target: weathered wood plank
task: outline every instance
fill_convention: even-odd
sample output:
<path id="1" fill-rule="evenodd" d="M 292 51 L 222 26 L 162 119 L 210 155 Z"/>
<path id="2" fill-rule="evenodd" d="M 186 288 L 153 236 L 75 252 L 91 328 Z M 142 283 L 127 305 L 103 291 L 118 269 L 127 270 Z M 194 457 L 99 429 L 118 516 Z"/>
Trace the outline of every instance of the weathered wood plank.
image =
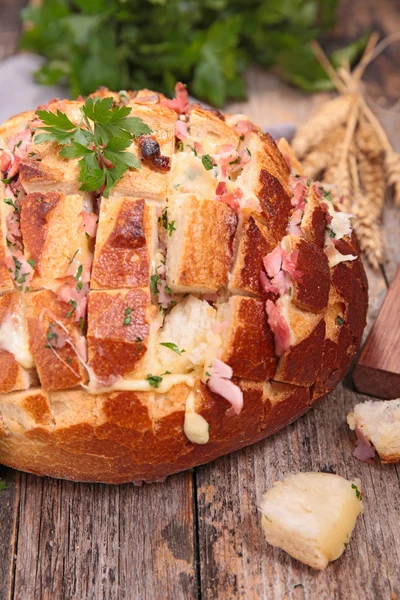
<path id="1" fill-rule="evenodd" d="M 169 478 L 165 483 L 139 488 L 132 485 L 115 486 L 80 484 L 22 475 L 18 546 L 14 600 L 152 600 L 170 598 L 186 600 L 197 598 L 197 587 L 195 563 L 192 476 L 187 473 Z"/>
<path id="2" fill-rule="evenodd" d="M 18 532 L 17 525 L 20 485 L 21 474 L 12 470 L 0 465 L 0 477 L 5 483 L 7 488 L 0 492 L 0 596 L 0 600 L 9 600 L 12 594 L 13 582 L 14 556 L 16 549 L 17 534 Z"/>

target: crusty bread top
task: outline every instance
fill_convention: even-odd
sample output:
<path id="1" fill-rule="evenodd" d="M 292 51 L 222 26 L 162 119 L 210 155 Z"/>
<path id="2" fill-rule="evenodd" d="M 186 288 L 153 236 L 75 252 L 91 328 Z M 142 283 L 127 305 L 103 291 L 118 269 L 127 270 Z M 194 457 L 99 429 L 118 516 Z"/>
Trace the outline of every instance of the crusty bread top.
<path id="1" fill-rule="evenodd" d="M 17 178 L 10 184 L 0 184 L 0 393 L 40 388 L 50 405 L 60 391 L 79 391 L 79 396 L 128 391 L 138 393 L 148 407 L 150 420 L 169 404 L 186 402 L 191 389 L 209 388 L 232 402 L 234 410 L 240 413 L 240 395 L 249 383 L 308 388 L 306 397 L 318 397 L 336 384 L 360 339 L 365 318 L 366 282 L 355 241 L 350 229 L 333 243 L 329 224 L 337 213 L 330 196 L 301 177 L 301 169 L 286 141 L 281 141 L 282 154 L 273 140 L 242 116 L 224 116 L 195 105 L 179 112 L 162 95 L 146 90 L 123 97 L 102 88 L 94 97 L 112 97 L 115 103 L 127 103 L 133 114 L 149 125 L 168 167 L 160 169 L 141 155 L 141 140 L 135 140 L 130 149 L 140 157 L 142 169 L 129 169 L 106 198 L 80 191 L 78 161 L 61 158 L 57 143 L 33 143 L 40 122 L 33 111 L 13 118 L 0 127 L 0 146 L 18 158 Z M 83 101 L 53 101 L 46 109 L 63 111 L 77 123 Z M 27 148 L 23 153 L 15 143 L 19 136 L 26 138 Z M 329 265 L 333 252 L 336 262 L 332 269 Z M 351 253 L 351 260 L 339 258 Z"/>

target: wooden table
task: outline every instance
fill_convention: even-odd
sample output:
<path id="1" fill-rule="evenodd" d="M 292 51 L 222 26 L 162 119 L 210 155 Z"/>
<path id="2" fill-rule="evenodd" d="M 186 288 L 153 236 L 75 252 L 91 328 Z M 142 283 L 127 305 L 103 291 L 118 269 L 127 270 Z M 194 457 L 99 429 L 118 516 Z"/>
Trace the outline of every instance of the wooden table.
<path id="1" fill-rule="evenodd" d="M 191 471 L 170 477 L 162 484 L 145 485 L 139 488 L 129 484 L 118 487 L 82 484 L 36 477 L 1 467 L 0 474 L 7 482 L 8 488 L 0 494 L 0 600 L 190 600 L 277 599 L 336 600 L 393 600 L 400 597 L 400 468 L 394 465 L 362 464 L 352 456 L 354 437 L 346 425 L 345 415 L 357 403 L 367 398 L 355 393 L 350 374 L 339 387 L 304 417 L 271 438 Z M 286 473 L 300 470 L 334 472 L 348 478 L 360 477 L 365 494 L 365 514 L 358 522 L 350 545 L 342 557 L 323 572 L 315 572 L 266 544 L 260 526 L 259 502 L 262 494 L 272 482 Z M 282 121 L 297 122 L 307 117 L 313 105 L 324 97 L 309 97 L 284 85 L 275 77 L 253 70 L 249 75 L 250 102 L 239 106 L 251 116 L 266 125 Z M 375 273 L 367 268 L 370 290 L 369 329 L 376 316 L 400 256 L 399 213 L 387 206 L 384 219 L 387 247 L 385 267 Z M 12 23 L 18 2 L 0 0 L 0 56 L 11 53 L 2 44 L 17 40 Z M 400 126 L 398 118 L 386 115 L 393 137 L 400 140 L 395 128 Z M 8 5 L 9 21 L 5 22 L 3 8 Z"/>

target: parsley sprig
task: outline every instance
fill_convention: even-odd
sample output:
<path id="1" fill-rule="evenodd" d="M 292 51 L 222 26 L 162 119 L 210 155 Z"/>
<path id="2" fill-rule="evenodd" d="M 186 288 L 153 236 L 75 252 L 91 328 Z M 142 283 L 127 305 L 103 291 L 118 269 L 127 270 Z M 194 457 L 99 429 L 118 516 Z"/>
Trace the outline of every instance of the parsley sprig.
<path id="1" fill-rule="evenodd" d="M 36 136 L 35 143 L 40 143 L 49 141 L 58 143 L 62 148 L 59 153 L 63 158 L 72 159 L 79 158 L 79 181 L 81 185 L 80 189 L 84 191 L 96 191 L 104 187 L 103 196 L 108 197 L 110 191 L 129 168 L 140 169 L 141 165 L 137 156 L 131 152 L 126 151 L 131 144 L 133 139 L 139 136 L 153 132 L 140 118 L 128 116 L 132 108 L 114 106 L 112 97 L 101 99 L 88 98 L 81 108 L 81 119 L 77 126 L 71 122 L 67 115 L 58 110 L 54 113 L 39 109 L 36 114 L 42 121 L 44 125 L 38 128 L 43 131 Z"/>

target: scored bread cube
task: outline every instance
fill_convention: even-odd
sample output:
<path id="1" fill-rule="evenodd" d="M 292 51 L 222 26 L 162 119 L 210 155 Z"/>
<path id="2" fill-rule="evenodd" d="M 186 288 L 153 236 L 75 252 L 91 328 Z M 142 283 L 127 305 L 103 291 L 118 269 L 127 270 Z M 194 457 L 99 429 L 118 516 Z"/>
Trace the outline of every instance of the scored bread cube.
<path id="1" fill-rule="evenodd" d="M 41 384 L 45 390 L 57 390 L 68 389 L 86 381 L 87 373 L 81 362 L 85 360 L 85 341 L 71 311 L 71 305 L 61 301 L 57 298 L 56 294 L 49 290 L 26 293 L 27 318 L 30 350 L 32 354 Z M 79 351 L 81 360 L 77 357 Z"/>
<path id="2" fill-rule="evenodd" d="M 267 542 L 282 549 L 298 560 L 318 570 L 324 570 L 330 562 L 339 558 L 348 544 L 358 516 L 363 512 L 363 506 L 359 480 L 349 481 L 335 474 L 306 472 L 289 475 L 285 480 L 276 482 L 264 495 L 261 502 L 262 524 Z"/>
<path id="3" fill-rule="evenodd" d="M 152 129 L 151 138 L 159 144 L 160 155 L 165 157 L 163 168 L 158 166 L 148 159 L 144 159 L 140 150 L 140 139 L 134 141 L 128 151 L 134 152 L 141 162 L 141 169 L 128 169 L 112 190 L 112 196 L 130 196 L 138 198 L 142 197 L 149 200 L 164 201 L 167 194 L 171 171 L 171 164 L 175 143 L 175 124 L 177 117 L 175 112 L 159 104 L 138 104 L 134 99 L 127 104 L 131 109 L 130 116 L 139 118 Z"/>
<path id="4" fill-rule="evenodd" d="M 234 376 L 242 377 L 248 379 L 262 381 L 270 379 L 274 376 L 277 364 L 273 334 L 268 324 L 264 302 L 253 298 L 236 296 L 230 298 L 228 302 L 219 306 L 218 317 L 223 326 L 221 336 L 223 340 L 221 360 L 232 367 Z"/>
<path id="5" fill-rule="evenodd" d="M 25 308 L 22 296 L 16 293 L 10 293 L 0 296 L 0 392 L 9 392 L 15 390 L 20 390 L 27 389 L 35 379 L 33 356 L 30 351 L 26 325 Z"/>
<path id="6" fill-rule="evenodd" d="M 156 307 L 151 304 L 150 292 L 148 288 L 134 288 L 136 289 L 94 290 L 89 292 L 88 315 L 88 352 L 89 366 L 95 377 L 102 385 L 111 385 L 114 380 L 120 377 L 141 379 L 154 371 L 154 350 L 156 333 L 158 326 Z"/>
<path id="7" fill-rule="evenodd" d="M 209 349 L 209 345 L 213 338 L 211 327 L 216 315 L 216 310 L 205 301 L 193 296 L 189 296 L 173 308 L 166 317 L 158 338 L 158 351 L 162 369 L 175 373 L 180 373 L 192 370 L 197 366 L 203 366 L 207 358 L 207 353 Z M 171 350 L 171 344 L 176 345 Z"/>
<path id="8" fill-rule="evenodd" d="M 67 276 L 72 261 L 85 265 L 90 255 L 90 243 L 82 228 L 83 219 L 82 215 L 85 208 L 90 212 L 91 208 L 91 201 L 89 195 L 75 194 L 66 195 L 55 192 L 41 193 L 37 192 L 28 195 L 22 200 L 20 216 L 25 258 L 33 262 L 34 268 L 34 276 L 32 281 L 29 285 L 30 289 L 49 288 L 61 283 L 56 280 Z"/>
<path id="9" fill-rule="evenodd" d="M 156 252 L 157 238 L 157 229 L 156 206 L 141 199 L 120 198 L 102 199 L 97 235 L 91 283 L 91 289 L 105 288 L 142 287 L 148 285 L 150 274 L 152 258 Z"/>
<path id="10" fill-rule="evenodd" d="M 215 153 L 220 145 L 232 145 L 236 147 L 239 142 L 239 134 L 233 128 L 226 124 L 223 115 L 212 110 L 198 106 L 194 106 L 189 113 L 189 135 L 184 143 L 192 144 L 193 141 L 200 142 L 205 153 Z"/>
<path id="11" fill-rule="evenodd" d="M 199 155 L 196 156 L 192 151 L 188 151 L 188 146 L 185 144 L 185 150 L 176 152 L 173 157 L 169 197 L 174 194 L 194 194 L 199 197 L 210 199 L 216 195 L 217 182 L 213 169 L 206 170 Z"/>
<path id="12" fill-rule="evenodd" d="M 182 293 L 214 293 L 227 284 L 233 258 L 233 242 L 238 220 L 236 213 L 226 205 L 218 201 L 201 199 L 193 195 L 182 195 L 171 199 L 168 208 L 168 221 L 174 228 L 167 238 L 167 256 L 166 269 L 167 283 L 173 292 Z"/>
<path id="13" fill-rule="evenodd" d="M 237 232 L 238 242 L 238 247 L 234 264 L 229 282 L 229 291 L 234 294 L 251 295 L 256 295 L 258 296 L 262 294 L 262 288 L 260 280 L 260 273 L 263 269 L 263 258 L 271 252 L 272 252 L 276 245 L 275 237 L 265 221 L 262 217 L 250 215 L 246 218 L 240 231 Z"/>

